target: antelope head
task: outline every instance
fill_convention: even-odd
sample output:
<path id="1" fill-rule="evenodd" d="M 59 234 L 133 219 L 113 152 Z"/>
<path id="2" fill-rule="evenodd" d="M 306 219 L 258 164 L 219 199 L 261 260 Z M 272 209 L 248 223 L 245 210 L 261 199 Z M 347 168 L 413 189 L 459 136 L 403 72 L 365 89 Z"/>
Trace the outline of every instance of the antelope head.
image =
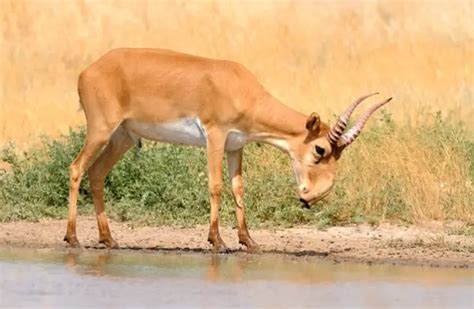
<path id="1" fill-rule="evenodd" d="M 306 134 L 303 139 L 295 143 L 290 152 L 293 167 L 298 185 L 298 194 L 305 207 L 324 198 L 330 191 L 333 186 L 336 173 L 336 162 L 340 157 L 343 150 L 353 142 L 359 135 L 370 116 L 378 109 L 390 101 L 392 98 L 386 100 L 374 105 L 365 112 L 360 117 L 350 129 L 345 132 L 349 120 L 356 107 L 365 99 L 379 93 L 373 93 L 359 98 L 353 102 L 339 118 L 336 124 L 331 129 L 327 124 L 322 123 L 318 115 L 314 113 L 310 115 L 306 122 Z"/>

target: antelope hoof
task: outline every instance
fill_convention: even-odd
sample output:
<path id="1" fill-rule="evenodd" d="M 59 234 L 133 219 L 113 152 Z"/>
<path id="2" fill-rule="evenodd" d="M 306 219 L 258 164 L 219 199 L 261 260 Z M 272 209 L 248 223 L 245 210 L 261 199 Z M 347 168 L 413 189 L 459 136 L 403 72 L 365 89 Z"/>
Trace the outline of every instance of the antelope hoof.
<path id="1" fill-rule="evenodd" d="M 68 236 L 66 233 L 63 240 L 68 243 L 70 247 L 75 248 L 80 248 L 81 246 L 76 236 L 75 235 L 71 236 Z"/>
<path id="2" fill-rule="evenodd" d="M 113 238 L 110 237 L 105 239 L 100 239 L 99 242 L 100 244 L 104 244 L 107 248 L 112 249 L 119 249 L 119 245 L 118 244 Z"/>
<path id="3" fill-rule="evenodd" d="M 243 245 L 247 248 L 247 252 L 250 253 L 260 253 L 261 251 L 259 246 L 250 236 L 246 236 L 244 237 L 239 237 L 239 243 Z"/>
<path id="4" fill-rule="evenodd" d="M 213 245 L 212 253 L 228 254 L 230 253 L 230 249 L 223 243 L 222 243 L 218 245 Z"/>
<path id="5" fill-rule="evenodd" d="M 220 237 L 221 236 L 216 236 L 218 237 L 209 237 L 208 240 L 213 246 L 212 251 L 214 253 L 221 253 L 225 254 L 230 253 L 230 249 L 228 248 Z"/>

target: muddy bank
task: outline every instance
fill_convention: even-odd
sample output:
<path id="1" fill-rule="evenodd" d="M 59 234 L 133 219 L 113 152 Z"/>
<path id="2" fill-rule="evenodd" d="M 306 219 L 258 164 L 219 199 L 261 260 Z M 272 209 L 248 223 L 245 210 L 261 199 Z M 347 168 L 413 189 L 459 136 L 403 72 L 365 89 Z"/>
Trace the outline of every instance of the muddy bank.
<path id="1" fill-rule="evenodd" d="M 457 228 L 453 226 L 446 227 L 440 224 L 432 224 L 425 227 L 409 227 L 384 224 L 377 227 L 365 225 L 345 227 L 333 227 L 323 231 L 312 228 L 303 227 L 271 230 L 267 229 L 259 229 L 251 230 L 251 234 L 260 246 L 263 253 L 278 253 L 296 256 L 316 256 L 336 262 L 348 261 L 370 263 L 387 263 L 432 266 L 474 267 L 474 237 L 456 234 Z M 122 250 L 145 250 L 210 252 L 210 246 L 207 242 L 208 227 L 204 225 L 191 228 L 169 227 L 133 227 L 124 223 L 110 221 L 113 235 L 120 245 Z M 39 222 L 16 222 L 0 223 L 0 246 L 16 247 L 49 248 L 69 250 L 63 240 L 67 220 L 43 220 Z M 98 249 L 103 247 L 98 244 L 98 234 L 95 217 L 79 217 L 77 228 L 79 240 L 85 249 Z M 236 229 L 223 227 L 221 231 L 222 237 L 235 254 L 245 254 L 245 249 L 238 244 Z"/>

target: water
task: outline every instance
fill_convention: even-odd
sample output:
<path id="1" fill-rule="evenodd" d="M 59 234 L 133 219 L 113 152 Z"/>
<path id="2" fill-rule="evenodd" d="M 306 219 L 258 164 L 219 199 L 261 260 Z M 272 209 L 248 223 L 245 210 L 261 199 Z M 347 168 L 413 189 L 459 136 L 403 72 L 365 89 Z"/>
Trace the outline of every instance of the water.
<path id="1" fill-rule="evenodd" d="M 15 249 L 0 249 L 0 307 L 83 307 L 87 306 L 102 307 L 155 307 L 159 306 L 178 307 L 360 307 L 442 307 L 473 308 L 474 269 L 435 268 L 383 265 L 335 264 L 312 257 L 303 258 L 278 255 L 221 255 L 182 253 L 143 253 L 124 251 L 109 253 L 102 251 L 66 252 L 47 250 Z"/>

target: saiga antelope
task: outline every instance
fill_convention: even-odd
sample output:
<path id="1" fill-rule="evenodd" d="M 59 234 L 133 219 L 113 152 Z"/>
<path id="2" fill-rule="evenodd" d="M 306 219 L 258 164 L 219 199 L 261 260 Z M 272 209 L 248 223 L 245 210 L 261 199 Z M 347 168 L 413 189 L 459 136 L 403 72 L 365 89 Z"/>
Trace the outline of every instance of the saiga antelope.
<path id="1" fill-rule="evenodd" d="M 252 74 L 240 64 L 228 61 L 208 59 L 160 49 L 116 49 L 107 53 L 80 74 L 78 84 L 80 103 L 87 119 L 87 132 L 84 146 L 70 167 L 70 187 L 67 231 L 64 239 L 72 246 L 80 246 L 76 234 L 76 210 L 79 186 L 84 172 L 88 171 L 93 202 L 96 212 L 99 231 L 99 241 L 110 248 L 118 248 L 117 242 L 112 238 L 104 210 L 104 181 L 107 174 L 126 151 L 138 142 L 141 137 L 162 142 L 207 147 L 210 201 L 211 207 L 208 241 L 212 244 L 214 253 L 228 250 L 219 233 L 218 215 L 223 185 L 222 175 L 224 154 L 226 154 L 233 195 L 236 205 L 236 214 L 239 242 L 252 252 L 259 247 L 250 236 L 246 225 L 243 199 L 242 160 L 243 148 L 246 143 L 258 141 L 272 145 L 289 154 L 296 178 L 300 200 L 307 206 L 325 197 L 334 183 L 336 164 L 344 148 L 354 141 L 372 113 L 390 100 L 386 100 L 373 106 L 360 117 L 349 131 L 344 132 L 350 116 L 358 104 L 373 94 L 361 97 L 349 106 L 339 119 L 333 128 L 322 122 L 316 113 L 306 116 L 284 105 L 268 93 Z"/>

